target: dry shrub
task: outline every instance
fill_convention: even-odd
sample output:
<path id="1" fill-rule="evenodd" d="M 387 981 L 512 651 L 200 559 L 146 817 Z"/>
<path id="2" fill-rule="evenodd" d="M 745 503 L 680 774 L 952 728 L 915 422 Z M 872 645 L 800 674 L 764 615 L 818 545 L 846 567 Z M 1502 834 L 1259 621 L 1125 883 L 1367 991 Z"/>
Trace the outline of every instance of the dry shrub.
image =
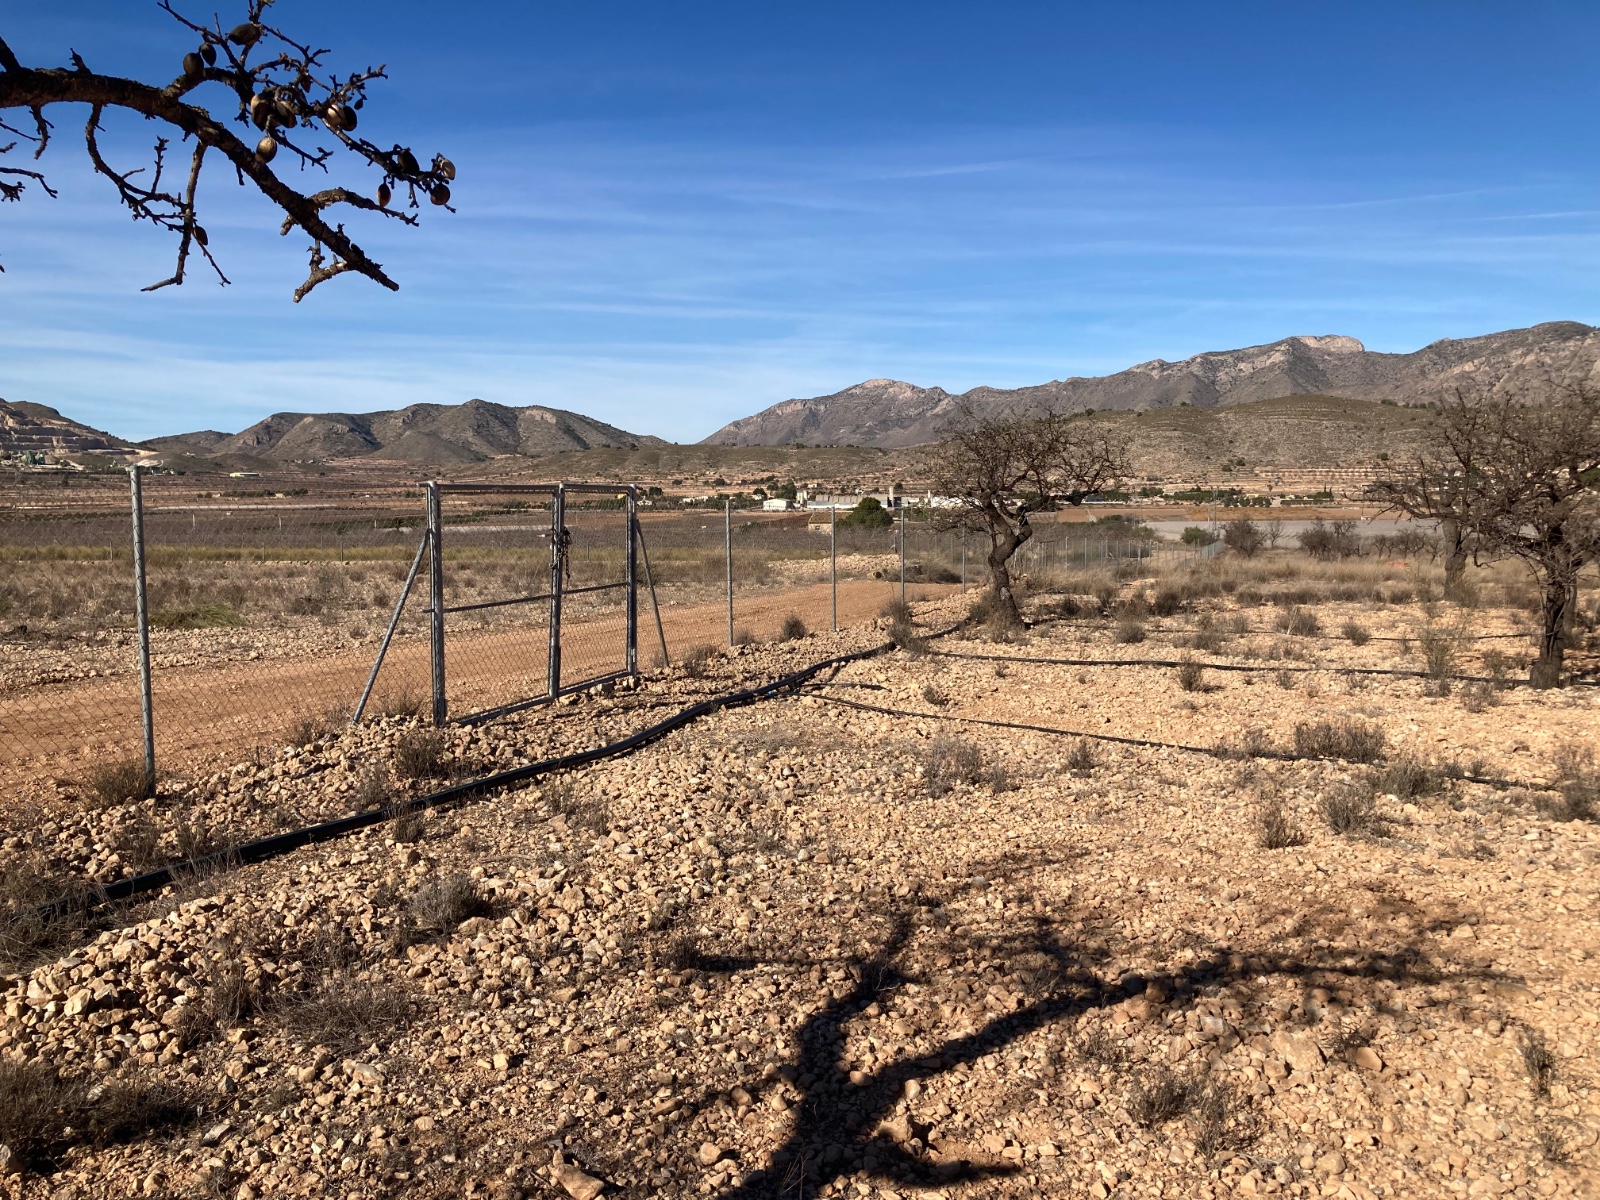
<path id="1" fill-rule="evenodd" d="M 385 807 L 389 804 L 394 790 L 390 774 L 386 766 L 380 762 L 374 764 L 360 776 L 351 794 L 355 811 L 362 812 Z"/>
<path id="2" fill-rule="evenodd" d="M 1129 1114 L 1136 1123 L 1145 1128 L 1151 1129 L 1166 1123 L 1184 1112 L 1196 1097 L 1199 1088 L 1194 1082 L 1178 1075 L 1165 1066 L 1160 1066 L 1135 1076 L 1128 1095 L 1127 1104 Z"/>
<path id="3" fill-rule="evenodd" d="M 84 1079 L 62 1076 L 54 1067 L 39 1060 L 28 1061 L 0 1060 L 0 1141 L 22 1160 L 18 1165 L 43 1165 L 46 1159 L 62 1151 L 84 1145 L 98 1147 L 181 1126 L 193 1118 L 194 1110 L 190 1098 L 169 1085 L 135 1078 L 112 1079 L 93 1084 Z"/>
<path id="4" fill-rule="evenodd" d="M 190 630 L 213 627 L 236 627 L 244 624 L 242 617 L 231 605 L 217 603 L 210 603 L 184 608 L 165 608 L 150 614 L 149 622 L 152 627 L 170 630 Z"/>
<path id="5" fill-rule="evenodd" d="M 426 821 L 424 813 L 421 809 L 408 806 L 396 806 L 388 809 L 390 838 L 396 844 L 410 844 L 421 840 L 425 832 Z"/>
<path id="6" fill-rule="evenodd" d="M 148 774 L 142 759 L 126 759 L 111 762 L 93 768 L 84 781 L 93 799 L 103 806 L 108 807 L 127 804 L 152 794 L 154 782 Z"/>
<path id="7" fill-rule="evenodd" d="M 392 988 L 373 985 L 341 975 L 323 983 L 311 992 L 286 998 L 275 1007 L 274 1015 L 287 1034 L 304 1044 L 325 1045 L 337 1051 L 351 1053 L 374 1043 L 382 1044 L 403 1028 L 411 1012 L 411 1003 L 405 995 Z"/>
<path id="8" fill-rule="evenodd" d="M 1214 1081 L 1204 1088 L 1192 1110 L 1195 1127 L 1194 1139 L 1197 1152 L 1207 1158 L 1226 1152 L 1237 1151 L 1253 1143 L 1260 1136 L 1260 1124 L 1256 1116 L 1242 1101 L 1242 1097 L 1226 1083 Z"/>
<path id="9" fill-rule="evenodd" d="M 1565 1134 L 1552 1125 L 1544 1124 L 1538 1128 L 1536 1135 L 1542 1159 L 1552 1164 L 1561 1165 L 1570 1162 L 1572 1155 L 1571 1146 Z"/>
<path id="10" fill-rule="evenodd" d="M 1148 601 L 1150 609 L 1155 615 L 1162 617 L 1169 617 L 1178 612 L 1182 606 L 1182 596 L 1177 590 L 1170 588 L 1160 588 Z"/>
<path id="11" fill-rule="evenodd" d="M 958 738 L 937 738 L 929 745 L 925 759 L 923 777 L 925 789 L 930 796 L 942 796 L 956 786 L 977 784 L 982 777 L 982 758 L 978 748 Z"/>
<path id="12" fill-rule="evenodd" d="M 335 713 L 309 714 L 301 717 L 292 728 L 290 734 L 290 743 L 297 747 L 307 747 L 332 735 L 341 722 Z"/>
<path id="13" fill-rule="evenodd" d="M 1321 807 L 1324 818 L 1330 829 L 1342 835 L 1367 835 L 1382 836 L 1386 827 L 1377 812 L 1374 798 L 1369 788 L 1357 783 L 1333 786 L 1323 798 Z"/>
<path id="14" fill-rule="evenodd" d="M 1371 639 L 1371 634 L 1367 629 L 1355 620 L 1351 619 L 1344 622 L 1341 628 L 1341 634 L 1357 647 L 1366 645 Z"/>
<path id="15" fill-rule="evenodd" d="M 1118 1066 L 1127 1062 L 1127 1052 L 1122 1042 L 1104 1026 L 1098 1025 L 1077 1043 L 1078 1052 L 1087 1060 L 1105 1066 Z"/>
<path id="16" fill-rule="evenodd" d="M 1255 814 L 1257 842 L 1261 848 L 1272 850 L 1291 848 L 1305 844 L 1307 839 L 1302 829 L 1285 808 L 1281 799 L 1275 795 L 1263 797 L 1258 803 Z"/>
<path id="17" fill-rule="evenodd" d="M 395 770 L 403 778 L 412 780 L 438 777 L 446 773 L 445 763 L 448 738 L 444 731 L 431 728 L 414 728 L 401 733 L 395 751 Z"/>
<path id="18" fill-rule="evenodd" d="M 216 853 L 230 843 L 231 839 L 227 834 L 213 830 L 204 810 L 196 807 L 186 809 L 175 814 L 173 820 L 173 831 L 176 854 L 180 861 L 190 861 Z"/>
<path id="19" fill-rule="evenodd" d="M 228 947 L 224 952 L 224 956 L 210 965 L 204 973 L 205 995 L 204 1005 L 206 1014 L 221 1028 L 231 1028 L 239 1026 L 260 1011 L 263 998 L 258 985 L 247 978 L 242 966 L 233 955 L 237 953 L 236 947 Z"/>
<path id="20" fill-rule="evenodd" d="M 417 888 L 409 903 L 409 914 L 419 928 L 436 933 L 447 933 L 469 918 L 487 914 L 490 906 L 479 894 L 471 879 L 464 875 L 458 874 L 446 878 L 426 881 Z"/>
<path id="21" fill-rule="evenodd" d="M 738 647 L 750 646 L 756 644 L 757 640 L 755 634 L 749 628 L 738 628 L 733 635 L 732 645 Z"/>
<path id="22" fill-rule="evenodd" d="M 679 664 L 680 668 L 685 675 L 692 679 L 701 679 L 707 675 L 711 664 L 718 653 L 716 648 L 708 644 L 697 644 L 686 651 Z"/>
<path id="23" fill-rule="evenodd" d="M 1375 793 L 1392 795 L 1401 800 L 1409 800 L 1438 793 L 1444 787 L 1444 773 L 1409 755 L 1403 755 L 1372 774 L 1369 782 Z"/>
<path id="24" fill-rule="evenodd" d="M 114 837 L 115 850 L 121 862 L 135 874 L 142 874 L 163 859 L 159 846 L 160 831 L 155 822 L 147 816 L 142 816 L 123 825 Z"/>
<path id="25" fill-rule="evenodd" d="M 71 937 L 84 923 L 83 914 L 61 913 L 51 915 L 40 911 L 47 904 L 60 899 L 72 889 L 70 881 L 59 877 L 42 855 L 23 853 L 8 858 L 0 868 L 0 962 L 15 969 L 26 968 Z"/>
<path id="26" fill-rule="evenodd" d="M 423 711 L 425 704 L 424 699 L 409 688 L 402 688 L 396 691 L 384 693 L 376 706 L 378 716 L 390 718 L 402 718 L 415 717 Z"/>
<path id="27" fill-rule="evenodd" d="M 1098 767 L 1098 758 L 1093 744 L 1088 738 L 1078 738 L 1067 755 L 1066 762 L 1068 769 L 1078 776 L 1088 776 Z"/>
<path id="28" fill-rule="evenodd" d="M 1556 1059 L 1541 1030 L 1530 1027 L 1524 1030 L 1519 1046 L 1521 1057 L 1536 1096 L 1543 1098 L 1549 1094 L 1549 1086 L 1556 1073 L 1557 1067 Z"/>
<path id="29" fill-rule="evenodd" d="M 1145 627 L 1140 621 L 1132 618 L 1125 618 L 1120 621 L 1114 634 L 1115 643 L 1126 645 L 1143 643 L 1147 635 Z"/>
<path id="30" fill-rule="evenodd" d="M 1320 622 L 1315 613 L 1296 605 L 1292 605 L 1277 616 L 1274 626 L 1280 631 L 1299 637 L 1311 637 L 1320 633 Z"/>
<path id="31" fill-rule="evenodd" d="M 1452 677 L 1455 673 L 1457 660 L 1464 631 L 1458 627 L 1429 625 L 1418 634 L 1418 642 L 1423 655 L 1424 667 L 1429 683 L 1428 691 L 1441 697 L 1448 694 Z"/>
<path id="32" fill-rule="evenodd" d="M 1185 656 L 1180 665 L 1177 672 L 1178 682 L 1181 689 L 1187 692 L 1192 692 L 1204 690 L 1204 670 L 1202 665 L 1190 657 Z"/>
<path id="33" fill-rule="evenodd" d="M 1296 754 L 1306 757 L 1339 759 L 1359 763 L 1372 763 L 1381 759 L 1386 744 L 1383 730 L 1375 725 L 1348 718 L 1329 721 L 1298 723 L 1295 728 L 1294 743 Z"/>
<path id="34" fill-rule="evenodd" d="M 1596 769 L 1595 753 L 1591 746 L 1577 743 L 1563 743 L 1557 751 L 1553 760 L 1559 782 L 1556 796 L 1540 797 L 1539 810 L 1552 819 L 1567 821 L 1578 820 L 1600 820 L 1600 773 Z"/>
<path id="35" fill-rule="evenodd" d="M 1473 713 L 1478 713 L 1500 704 L 1500 697 L 1493 683 L 1488 681 L 1476 681 L 1466 685 L 1461 691 L 1461 700 L 1464 710 Z"/>
<path id="36" fill-rule="evenodd" d="M 777 639 L 780 643 L 801 640 L 807 637 L 809 632 L 803 620 L 797 614 L 789 614 L 784 620 Z"/>
<path id="37" fill-rule="evenodd" d="M 878 616 L 892 624 L 911 624 L 914 620 L 914 614 L 909 604 L 903 600 L 895 598 L 888 601 L 880 608 Z M 973 604 L 972 615 L 980 620 L 986 618 L 978 616 L 978 607 L 986 602 L 981 598 Z"/>
<path id="38" fill-rule="evenodd" d="M 933 707 L 946 707 L 949 703 L 949 698 L 930 682 L 922 688 L 922 697 L 925 703 Z"/>
<path id="39" fill-rule="evenodd" d="M 1241 614 L 1225 619 L 1218 619 L 1207 613 L 1200 616 L 1194 632 L 1188 640 L 1188 644 L 1194 649 L 1213 654 L 1220 653 L 1234 637 L 1241 636 L 1248 632 L 1248 622 Z"/>

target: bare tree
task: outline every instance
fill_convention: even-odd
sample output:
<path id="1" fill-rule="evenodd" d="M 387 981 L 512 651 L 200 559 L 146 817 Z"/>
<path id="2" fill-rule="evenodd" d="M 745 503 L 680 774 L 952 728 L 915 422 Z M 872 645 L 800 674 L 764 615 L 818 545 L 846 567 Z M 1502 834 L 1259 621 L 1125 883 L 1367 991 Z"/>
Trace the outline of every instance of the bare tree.
<path id="1" fill-rule="evenodd" d="M 1058 509 L 1062 504 L 1079 505 L 1087 497 L 1107 488 L 1127 473 L 1125 441 L 1102 427 L 1055 413 L 1031 415 L 1008 411 L 984 414 L 969 403 L 962 406 L 935 455 L 932 471 L 935 491 L 958 502 L 954 509 L 942 510 L 936 519 L 943 527 L 975 529 L 989 538 L 987 560 L 994 597 L 1004 615 L 1019 621 L 1009 564 L 1017 551 L 1035 534 L 1031 519 L 1036 513 Z"/>
<path id="2" fill-rule="evenodd" d="M 1513 556 L 1521 559 L 1533 575 L 1541 593 L 1541 627 L 1538 652 L 1529 679 L 1536 688 L 1558 686 L 1578 601 L 1578 582 L 1583 569 L 1600 555 L 1600 393 L 1588 384 L 1546 385 L 1539 391 L 1522 396 L 1506 390 L 1480 396 L 1458 392 L 1441 404 L 1435 428 L 1436 448 L 1414 466 L 1374 489 L 1396 507 L 1419 516 L 1452 519 L 1477 557 Z"/>
<path id="3" fill-rule="evenodd" d="M 1367 490 L 1369 497 L 1385 504 L 1389 510 L 1436 522 L 1444 566 L 1446 591 L 1453 594 L 1458 588 L 1466 565 L 1472 553 L 1471 522 L 1474 493 L 1472 482 L 1478 475 L 1477 458 L 1493 448 L 1496 439 L 1490 424 L 1494 414 L 1458 389 L 1435 420 L 1432 444 L 1391 478 L 1380 480 Z"/>
<path id="4" fill-rule="evenodd" d="M 1226 547 L 1245 558 L 1252 558 L 1267 545 L 1267 533 L 1247 517 L 1240 517 L 1225 523 L 1223 531 L 1223 540 Z"/>
<path id="5" fill-rule="evenodd" d="M 83 137 L 93 170 L 107 178 L 133 216 L 179 235 L 174 274 L 144 290 L 184 283 L 190 253 L 198 249 L 224 285 L 229 281 L 212 255 L 209 238 L 196 212 L 196 190 L 209 153 L 225 158 L 241 186 L 251 182 L 284 214 L 281 233 L 298 228 L 311 238 L 309 276 L 293 295 L 297 302 L 319 284 L 349 271 L 364 275 L 392 291 L 399 287 L 328 215 L 339 204 L 416 226 L 421 197 L 448 209 L 456 167 L 438 154 L 425 167 L 411 149 L 397 144 L 385 149 L 355 134 L 369 83 L 386 75 L 382 66 L 340 77 L 322 66 L 326 50 L 310 48 L 262 20 L 271 0 L 249 0 L 246 20 L 225 32 L 216 17 L 210 26 L 188 20 L 164 0 L 160 6 L 199 41 L 170 83 L 155 85 L 94 72 L 74 50 L 69 68 L 25 68 L 5 41 L 0 38 L 0 132 L 14 138 L 0 147 L 0 201 L 19 201 L 30 183 L 56 197 L 42 171 L 6 164 L 3 157 L 23 143 L 32 144 L 34 160 L 44 155 L 54 128 L 45 110 L 73 102 L 90 107 Z M 188 160 L 186 170 L 174 168 L 170 136 L 156 138 L 151 168 L 117 169 L 106 160 L 98 142 L 106 110 L 124 110 L 161 123 L 174 130 Z M 372 196 L 336 185 L 310 194 L 290 188 L 269 166 L 281 151 L 302 169 L 325 172 L 338 149 L 347 150 L 382 172 Z M 246 135 L 241 137 L 192 100 L 196 90 L 213 83 L 231 94 L 222 104 Z M 326 134 L 332 146 L 317 143 Z"/>

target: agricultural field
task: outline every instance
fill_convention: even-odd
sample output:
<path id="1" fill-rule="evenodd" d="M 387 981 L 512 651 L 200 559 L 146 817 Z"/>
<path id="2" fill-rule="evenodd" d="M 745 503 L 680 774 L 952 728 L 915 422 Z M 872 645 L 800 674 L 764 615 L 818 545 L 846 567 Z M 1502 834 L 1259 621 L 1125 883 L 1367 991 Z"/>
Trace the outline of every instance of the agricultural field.
<path id="1" fill-rule="evenodd" d="M 827 630 L 802 620 L 730 651 L 699 646 L 639 680 L 481 726 L 437 732 L 398 710 L 355 728 L 305 727 L 294 744 L 165 779 L 152 801 L 92 790 L 4 813 L 6 1016 L 0 1027 L 0 1151 L 18 1194 L 62 1196 L 1126 1196 L 1587 1196 L 1598 1180 L 1596 861 L 1600 861 L 1600 710 L 1591 622 L 1579 630 L 1573 686 L 1544 692 L 1521 686 L 1534 619 L 1527 585 L 1509 568 L 1482 569 L 1449 601 L 1426 559 L 1323 562 L 1281 550 L 1253 558 L 1031 573 L 1023 628 L 1000 624 L 955 590 Z M 39 902 L 270 831 L 385 804 L 396 819 L 253 866 L 219 862 L 137 902 L 39 917 Z M 675 712 L 848 652 L 878 649 L 755 702 L 713 711 L 633 751 L 417 812 L 405 804 L 449 784 L 619 740 Z"/>

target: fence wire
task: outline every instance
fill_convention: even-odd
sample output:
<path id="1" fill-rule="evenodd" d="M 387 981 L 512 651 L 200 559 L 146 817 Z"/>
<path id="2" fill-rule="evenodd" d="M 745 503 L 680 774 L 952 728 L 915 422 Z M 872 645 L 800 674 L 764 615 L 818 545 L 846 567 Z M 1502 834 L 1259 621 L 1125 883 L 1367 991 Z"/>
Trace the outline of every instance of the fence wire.
<path id="1" fill-rule="evenodd" d="M 307 736 L 351 717 L 392 617 L 394 635 L 373 682 L 367 715 L 428 711 L 432 678 L 430 585 L 425 494 L 422 488 L 376 496 L 313 496 L 232 489 L 173 476 L 147 475 L 144 494 L 157 759 L 162 771 L 196 770 Z M 0 479 L 0 773 L 8 783 L 80 777 L 99 763 L 137 757 L 141 740 L 128 480 L 121 474 L 8 476 Z M 912 603 L 984 586 L 986 539 L 969 532 L 940 530 L 936 514 L 914 509 L 877 528 L 830 522 L 829 512 L 729 513 L 719 508 L 655 511 L 646 505 L 638 518 L 669 657 L 676 662 L 691 650 L 859 624 L 878 616 L 903 596 Z M 462 717 L 549 696 L 556 488 L 551 484 L 512 489 L 440 485 L 439 559 L 444 611 L 445 696 L 450 716 Z M 629 670 L 629 509 L 627 488 L 571 484 L 561 492 L 564 520 L 559 689 L 570 689 Z M 1013 564 L 1024 581 L 1110 569 L 1176 555 L 1191 559 L 1211 551 L 1154 542 L 1112 522 L 1043 524 Z M 635 616 L 642 669 L 662 658 L 651 596 L 641 589 Z M 416 583 L 394 613 L 414 560 Z"/>

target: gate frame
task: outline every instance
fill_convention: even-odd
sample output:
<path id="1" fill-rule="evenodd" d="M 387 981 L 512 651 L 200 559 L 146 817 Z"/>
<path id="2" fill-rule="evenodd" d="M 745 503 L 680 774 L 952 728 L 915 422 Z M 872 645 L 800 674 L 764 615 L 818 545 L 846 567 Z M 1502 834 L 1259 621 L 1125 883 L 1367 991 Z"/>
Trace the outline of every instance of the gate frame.
<path id="1" fill-rule="evenodd" d="M 426 520 L 423 539 L 375 661 L 367 686 L 351 720 L 359 722 L 425 551 L 429 565 L 429 602 L 424 614 L 429 618 L 431 721 L 436 727 L 450 723 L 446 693 L 445 618 L 449 613 L 544 602 L 550 607 L 547 693 L 455 718 L 455 724 L 471 725 L 557 700 L 560 696 L 638 674 L 637 561 L 639 550 L 638 523 L 638 487 L 634 484 L 567 482 L 517 484 L 465 483 L 431 480 L 425 482 Z M 532 494 L 549 496 L 551 554 L 549 591 L 527 596 L 450 607 L 444 603 L 443 498 L 448 495 Z M 625 594 L 625 629 L 624 666 L 620 670 L 568 684 L 561 681 L 561 620 L 564 595 L 623 589 Z M 571 534 L 564 519 L 567 493 L 609 495 L 623 501 L 626 546 L 624 578 L 618 582 L 570 588 L 565 583 Z"/>

